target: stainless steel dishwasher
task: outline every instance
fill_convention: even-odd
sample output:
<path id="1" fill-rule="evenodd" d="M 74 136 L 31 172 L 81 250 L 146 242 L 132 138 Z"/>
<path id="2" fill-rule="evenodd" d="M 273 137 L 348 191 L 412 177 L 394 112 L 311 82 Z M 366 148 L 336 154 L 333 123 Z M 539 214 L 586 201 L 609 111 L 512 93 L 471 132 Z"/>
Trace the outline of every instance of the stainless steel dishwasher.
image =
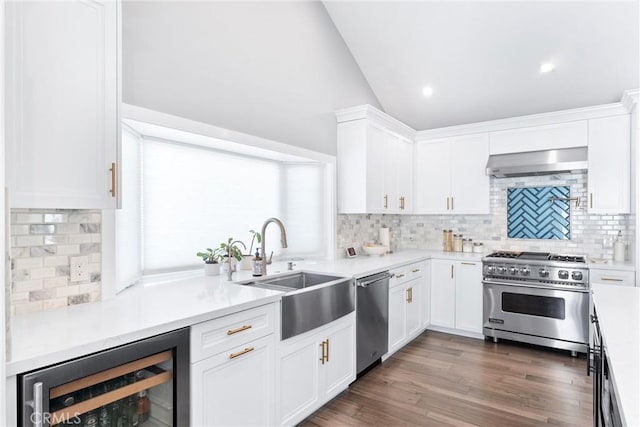
<path id="1" fill-rule="evenodd" d="M 388 271 L 356 279 L 357 289 L 356 309 L 357 327 L 357 373 L 359 374 L 381 358 L 388 350 L 389 280 L 391 276 Z"/>

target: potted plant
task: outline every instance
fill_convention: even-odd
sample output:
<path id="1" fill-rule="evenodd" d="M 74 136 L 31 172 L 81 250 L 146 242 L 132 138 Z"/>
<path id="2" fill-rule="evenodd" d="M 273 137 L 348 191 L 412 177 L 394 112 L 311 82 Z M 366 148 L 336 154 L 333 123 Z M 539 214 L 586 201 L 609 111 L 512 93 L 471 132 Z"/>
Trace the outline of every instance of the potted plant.
<path id="1" fill-rule="evenodd" d="M 260 233 L 254 230 L 248 230 L 252 235 L 251 243 L 249 249 L 248 254 L 244 254 L 241 262 L 239 268 L 242 270 L 252 270 L 253 249 L 254 242 L 261 243 L 262 237 Z"/>
<path id="2" fill-rule="evenodd" d="M 216 275 L 220 274 L 220 265 L 219 261 L 224 259 L 225 252 L 220 249 L 222 248 L 216 248 L 215 250 L 211 248 L 206 248 L 206 251 L 202 252 L 198 252 L 196 255 L 201 258 L 202 258 L 205 263 L 205 275 Z"/>
<path id="3" fill-rule="evenodd" d="M 234 264 L 234 260 L 239 262 L 243 260 L 243 256 L 242 252 L 239 248 L 240 244 L 246 251 L 246 246 L 243 242 L 238 240 L 234 241 L 231 236 L 226 242 L 221 242 L 219 249 L 224 253 L 223 257 L 226 258 L 224 262 L 226 265 L 223 267 L 228 268 L 233 268 Z"/>

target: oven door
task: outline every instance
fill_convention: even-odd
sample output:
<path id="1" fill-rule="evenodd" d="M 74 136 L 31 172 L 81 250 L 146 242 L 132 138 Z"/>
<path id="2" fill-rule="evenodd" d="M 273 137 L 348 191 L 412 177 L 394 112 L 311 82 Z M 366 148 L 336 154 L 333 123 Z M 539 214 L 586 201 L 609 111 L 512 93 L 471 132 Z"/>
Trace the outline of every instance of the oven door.
<path id="1" fill-rule="evenodd" d="M 484 281 L 483 314 L 485 328 L 579 343 L 589 343 L 588 313 L 589 307 L 589 296 L 587 291 L 581 291 L 562 290 L 497 283 Z"/>

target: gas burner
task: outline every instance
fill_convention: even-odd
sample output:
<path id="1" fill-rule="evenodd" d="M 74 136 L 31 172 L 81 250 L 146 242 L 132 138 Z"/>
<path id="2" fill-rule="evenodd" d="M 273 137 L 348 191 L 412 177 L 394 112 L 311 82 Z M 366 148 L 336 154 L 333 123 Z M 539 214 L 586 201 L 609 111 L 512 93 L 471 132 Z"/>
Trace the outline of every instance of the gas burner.
<path id="1" fill-rule="evenodd" d="M 570 255 L 564 255 L 552 254 L 549 259 L 551 261 L 565 262 L 576 263 L 586 263 L 586 260 L 584 256 Z"/>
<path id="2" fill-rule="evenodd" d="M 517 258 L 520 254 L 520 252 L 506 251 L 498 251 L 490 254 L 488 257 L 495 258 L 502 258 L 513 259 Z"/>

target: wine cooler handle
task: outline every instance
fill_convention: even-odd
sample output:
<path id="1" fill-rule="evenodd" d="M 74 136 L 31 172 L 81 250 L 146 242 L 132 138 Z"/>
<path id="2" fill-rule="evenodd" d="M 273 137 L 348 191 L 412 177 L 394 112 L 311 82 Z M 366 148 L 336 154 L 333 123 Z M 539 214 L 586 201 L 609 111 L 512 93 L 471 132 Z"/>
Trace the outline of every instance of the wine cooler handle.
<path id="1" fill-rule="evenodd" d="M 34 427 L 43 427 L 43 382 L 37 382 L 33 384 L 33 400 L 26 403 L 33 408 L 33 412 L 31 416 L 31 420 Z"/>
<path id="2" fill-rule="evenodd" d="M 591 370 L 591 349 L 589 345 L 587 347 L 587 355 L 586 359 L 587 363 L 586 372 L 587 372 L 587 376 L 590 376 Z"/>

